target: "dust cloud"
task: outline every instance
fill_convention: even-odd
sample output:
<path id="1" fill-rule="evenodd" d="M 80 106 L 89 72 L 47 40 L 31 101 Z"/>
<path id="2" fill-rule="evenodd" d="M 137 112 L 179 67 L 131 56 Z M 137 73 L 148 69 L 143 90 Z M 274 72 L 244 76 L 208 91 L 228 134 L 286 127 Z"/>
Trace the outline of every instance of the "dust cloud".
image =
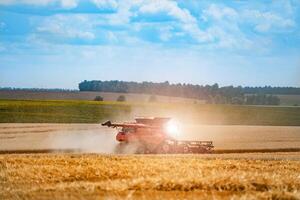
<path id="1" fill-rule="evenodd" d="M 52 149 L 52 152 L 58 151 L 56 152 L 66 151 L 70 152 L 91 153 L 117 154 L 135 154 L 139 146 L 138 144 L 123 145 L 116 141 L 116 134 L 118 133 L 118 129 L 115 129 L 106 127 L 102 127 L 99 124 L 98 127 L 90 129 L 89 128 L 85 128 L 81 130 L 80 125 L 77 129 L 51 132 L 43 141 L 44 146 L 48 149 Z"/>
<path id="2" fill-rule="evenodd" d="M 114 153 L 118 142 L 115 140 L 116 130 L 108 130 L 104 128 L 99 127 L 99 128 L 92 130 L 67 130 L 50 133 L 46 139 L 42 142 L 51 149 L 64 150 L 68 150 L 76 152 L 97 153 Z"/>

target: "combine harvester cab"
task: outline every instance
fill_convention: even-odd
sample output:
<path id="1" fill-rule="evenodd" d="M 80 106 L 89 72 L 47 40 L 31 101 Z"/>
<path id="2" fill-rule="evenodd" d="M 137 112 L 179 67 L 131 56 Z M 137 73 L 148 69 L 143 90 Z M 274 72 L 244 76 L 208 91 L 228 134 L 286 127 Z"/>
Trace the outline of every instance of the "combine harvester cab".
<path id="1" fill-rule="evenodd" d="M 102 124 L 102 126 L 120 129 L 116 136 L 116 140 L 120 143 L 119 144 L 116 151 L 118 153 L 124 153 L 128 152 L 132 153 L 150 153 L 154 154 L 161 153 L 165 154 L 182 153 L 211 153 L 214 147 L 212 141 L 190 141 L 176 140 L 174 136 L 177 134 L 177 129 L 176 125 L 172 122 L 170 118 L 136 118 L 134 122 L 114 123 L 108 121 Z M 128 151 L 129 148 L 131 151 Z M 132 152 L 132 148 L 134 151 Z"/>

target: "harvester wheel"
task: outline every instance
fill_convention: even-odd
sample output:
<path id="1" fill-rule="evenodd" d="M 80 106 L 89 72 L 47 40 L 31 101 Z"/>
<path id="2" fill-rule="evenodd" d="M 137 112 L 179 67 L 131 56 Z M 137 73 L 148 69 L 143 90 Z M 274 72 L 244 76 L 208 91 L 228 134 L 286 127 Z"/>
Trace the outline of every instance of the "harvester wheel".
<path id="1" fill-rule="evenodd" d="M 147 147 L 147 145 L 141 142 L 137 143 L 139 144 L 135 144 L 137 145 L 136 153 L 139 154 L 145 154 L 150 153 Z"/>
<path id="2" fill-rule="evenodd" d="M 190 153 L 189 148 L 186 146 L 184 146 L 183 149 L 183 153 Z"/>
<path id="3" fill-rule="evenodd" d="M 163 152 L 165 153 L 169 153 L 170 151 L 170 146 L 168 144 L 164 144 L 162 147 Z"/>
<path id="4" fill-rule="evenodd" d="M 158 147 L 156 152 L 159 153 L 164 154 L 171 153 L 171 149 L 169 144 L 165 143 L 161 143 L 163 144 L 159 145 L 159 147 Z"/>
<path id="5" fill-rule="evenodd" d="M 128 144 L 124 143 L 121 143 L 117 144 L 114 150 L 115 153 L 120 154 L 124 154 L 126 151 L 126 145 Z"/>
<path id="6" fill-rule="evenodd" d="M 201 147 L 200 149 L 199 147 L 198 153 L 208 153 L 209 152 L 207 148 L 203 147 Z"/>

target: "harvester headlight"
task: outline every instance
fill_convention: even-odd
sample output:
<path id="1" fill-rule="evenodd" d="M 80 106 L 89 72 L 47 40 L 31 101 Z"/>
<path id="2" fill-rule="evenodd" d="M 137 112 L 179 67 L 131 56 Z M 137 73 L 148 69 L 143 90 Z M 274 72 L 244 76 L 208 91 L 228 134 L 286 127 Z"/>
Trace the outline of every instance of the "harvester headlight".
<path id="1" fill-rule="evenodd" d="M 178 126 L 175 122 L 171 121 L 169 121 L 166 125 L 166 131 L 169 136 L 173 137 L 177 137 L 179 134 L 179 130 Z"/>

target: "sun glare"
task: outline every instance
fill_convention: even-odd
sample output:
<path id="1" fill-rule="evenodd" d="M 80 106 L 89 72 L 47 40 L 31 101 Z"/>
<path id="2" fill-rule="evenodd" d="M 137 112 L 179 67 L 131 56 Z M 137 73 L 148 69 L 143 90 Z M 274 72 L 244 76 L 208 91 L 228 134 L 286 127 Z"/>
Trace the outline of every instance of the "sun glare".
<path id="1" fill-rule="evenodd" d="M 168 135 L 172 137 L 178 137 L 179 133 L 179 129 L 177 123 L 176 123 L 173 121 L 169 121 L 166 126 L 166 130 Z"/>

